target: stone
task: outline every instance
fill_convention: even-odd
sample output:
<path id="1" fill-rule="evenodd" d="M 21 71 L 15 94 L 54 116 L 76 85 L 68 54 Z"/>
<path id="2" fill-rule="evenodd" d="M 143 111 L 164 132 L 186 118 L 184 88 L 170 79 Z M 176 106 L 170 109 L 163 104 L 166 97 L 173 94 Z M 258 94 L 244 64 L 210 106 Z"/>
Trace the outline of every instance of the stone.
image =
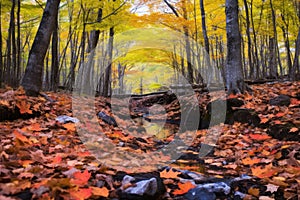
<path id="1" fill-rule="evenodd" d="M 286 95 L 280 95 L 274 98 L 270 99 L 269 103 L 270 105 L 279 106 L 289 106 L 291 102 L 290 97 Z"/>

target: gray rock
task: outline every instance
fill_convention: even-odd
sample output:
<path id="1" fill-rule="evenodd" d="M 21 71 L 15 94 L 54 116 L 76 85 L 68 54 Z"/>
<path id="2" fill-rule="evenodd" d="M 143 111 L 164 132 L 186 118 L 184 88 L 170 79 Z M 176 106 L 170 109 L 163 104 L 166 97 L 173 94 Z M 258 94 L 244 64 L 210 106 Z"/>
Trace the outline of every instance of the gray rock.
<path id="1" fill-rule="evenodd" d="M 157 190 L 157 182 L 156 178 L 152 178 L 148 180 L 145 180 L 137 182 L 136 183 L 134 187 L 130 187 L 126 189 L 125 190 L 126 193 L 139 195 L 141 196 L 146 195 L 153 196 L 156 194 Z M 122 184 L 122 186 L 127 184 L 134 180 L 134 178 L 130 176 L 126 175 L 123 179 Z"/>
<path id="2" fill-rule="evenodd" d="M 270 105 L 281 106 L 289 106 L 291 101 L 289 96 L 285 95 L 280 95 L 274 98 L 270 99 L 269 103 Z"/>
<path id="3" fill-rule="evenodd" d="M 54 120 L 58 121 L 58 122 L 63 124 L 69 122 L 77 123 L 80 121 L 76 118 L 67 116 L 68 115 L 63 115 L 59 116 Z"/>

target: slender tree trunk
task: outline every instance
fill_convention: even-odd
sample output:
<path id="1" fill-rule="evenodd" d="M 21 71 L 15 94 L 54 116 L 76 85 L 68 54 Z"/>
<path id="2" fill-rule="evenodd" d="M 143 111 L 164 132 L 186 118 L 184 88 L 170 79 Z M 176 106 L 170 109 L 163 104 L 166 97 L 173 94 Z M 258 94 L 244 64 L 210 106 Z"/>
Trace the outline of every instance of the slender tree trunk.
<path id="1" fill-rule="evenodd" d="M 300 53 L 300 27 L 298 30 L 298 35 L 296 40 L 295 55 L 292 69 L 291 76 L 292 80 L 296 80 L 296 73 L 300 73 L 299 57 Z"/>
<path id="2" fill-rule="evenodd" d="M 18 0 L 17 3 L 17 63 L 16 61 L 17 72 L 16 76 L 17 80 L 17 84 L 19 84 L 20 79 L 21 75 L 21 60 L 22 58 L 21 53 L 22 55 L 21 50 L 21 29 L 20 20 L 21 4 L 21 0 Z"/>
<path id="3" fill-rule="evenodd" d="M 15 24 L 15 9 L 16 5 L 15 0 L 12 0 L 11 18 L 10 24 L 11 32 L 11 36 L 12 54 L 11 56 L 12 60 L 12 64 L 11 69 L 12 67 L 12 73 L 10 79 L 11 80 L 10 84 L 14 87 L 18 86 L 17 85 L 16 81 L 17 79 L 16 75 L 17 73 L 17 63 L 16 57 L 17 59 L 16 42 Z"/>
<path id="4" fill-rule="evenodd" d="M 186 52 L 187 68 L 187 73 L 188 71 L 187 78 L 188 81 L 191 85 L 194 81 L 193 69 L 192 65 L 191 48 L 189 32 L 188 28 L 185 24 L 183 27 L 183 29 L 185 37 L 185 48 Z M 186 4 L 185 0 L 183 0 L 183 16 L 186 21 L 188 19 L 187 15 Z"/>
<path id="5" fill-rule="evenodd" d="M 247 42 L 248 48 L 247 50 L 249 62 L 250 73 L 250 77 L 253 78 L 254 74 L 254 67 L 252 61 L 252 43 L 250 33 L 250 26 L 249 11 L 248 7 L 247 0 L 244 0 L 244 4 L 246 15 L 246 26 Z"/>
<path id="6" fill-rule="evenodd" d="M 111 27 L 109 31 L 108 51 L 108 65 L 105 69 L 104 86 L 104 92 L 103 96 L 108 96 L 110 95 L 111 87 L 111 77 L 112 65 L 113 59 L 112 61 L 113 54 L 113 50 L 114 32 L 114 27 Z"/>
<path id="7" fill-rule="evenodd" d="M 42 79 L 44 59 L 50 42 L 51 35 L 54 29 L 55 25 L 55 19 L 58 14 L 58 9 L 60 0 L 47 0 L 46 6 L 36 35 L 31 49 L 29 53 L 28 63 L 25 72 L 25 74 L 22 81 L 22 85 L 25 90 L 27 95 L 34 96 L 38 95 L 42 87 Z"/>
<path id="8" fill-rule="evenodd" d="M 244 80 L 244 76 L 242 70 L 241 46 L 241 37 L 239 29 L 238 14 L 238 0 L 226 0 L 226 10 L 225 8 L 226 15 L 226 19 L 227 51 L 226 74 L 226 84 L 228 93 L 244 93 L 246 86 Z"/>
<path id="9" fill-rule="evenodd" d="M 58 45 L 58 16 L 56 16 L 55 19 L 53 32 L 52 37 L 52 54 L 51 71 L 51 81 L 50 86 L 51 84 L 51 90 L 56 91 L 59 85 L 59 70 Z"/>
<path id="10" fill-rule="evenodd" d="M 210 48 L 209 41 L 207 33 L 206 21 L 206 17 L 204 5 L 204 0 L 200 0 L 200 7 L 202 23 L 202 33 L 203 35 L 205 48 L 206 52 L 204 56 L 206 65 L 208 70 L 212 70 L 212 68 L 210 58 Z"/>
<path id="11" fill-rule="evenodd" d="M 4 80 L 3 81 L 4 75 L 4 69 L 3 62 L 2 47 L 3 46 L 2 41 L 2 0 L 0 3 L 0 89 L 2 86 L 2 84 Z"/>

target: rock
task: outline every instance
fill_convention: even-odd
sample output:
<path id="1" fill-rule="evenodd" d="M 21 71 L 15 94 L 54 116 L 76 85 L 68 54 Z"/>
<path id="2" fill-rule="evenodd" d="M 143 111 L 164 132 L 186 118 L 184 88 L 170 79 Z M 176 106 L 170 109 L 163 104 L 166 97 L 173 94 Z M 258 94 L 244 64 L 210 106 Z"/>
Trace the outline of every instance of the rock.
<path id="1" fill-rule="evenodd" d="M 165 187 L 161 178 L 160 178 L 158 173 L 139 173 L 137 174 L 127 175 L 123 176 L 121 189 L 118 195 L 120 199 L 133 200 L 144 200 L 161 199 L 163 195 L 166 191 Z"/>
<path id="2" fill-rule="evenodd" d="M 58 121 L 58 122 L 63 124 L 66 123 L 70 122 L 77 123 L 80 121 L 76 118 L 65 115 L 60 115 L 62 116 L 59 116 L 54 120 Z"/>
<path id="3" fill-rule="evenodd" d="M 200 189 L 204 189 L 210 192 L 219 193 L 225 193 L 223 194 L 228 195 L 230 193 L 231 189 L 226 183 L 222 182 L 217 182 L 215 183 L 211 183 L 201 184 L 196 187 L 196 188 Z"/>
<path id="4" fill-rule="evenodd" d="M 134 187 L 130 187 L 125 190 L 126 193 L 141 195 L 141 196 L 145 195 L 154 196 L 154 195 L 157 191 L 157 182 L 155 178 L 150 178 L 152 179 L 141 181 L 136 183 Z"/>
<path id="5" fill-rule="evenodd" d="M 106 114 L 105 112 L 101 111 L 97 114 L 98 117 L 106 123 L 110 125 L 112 125 L 116 127 L 117 125 L 117 123 L 114 118 Z"/>
<path id="6" fill-rule="evenodd" d="M 289 106 L 291 102 L 290 97 L 286 95 L 280 95 L 274 98 L 270 99 L 269 103 L 270 105 L 281 106 Z"/>
<path id="7" fill-rule="evenodd" d="M 233 121 L 243 123 L 248 123 L 249 125 L 258 126 L 260 122 L 260 119 L 258 115 L 253 111 L 246 109 L 237 109 L 239 110 L 235 110 L 233 114 Z"/>
<path id="8" fill-rule="evenodd" d="M 270 126 L 268 130 L 267 131 L 268 134 L 272 137 L 279 140 L 292 141 L 300 141 L 300 134 L 299 130 L 295 132 L 290 132 L 291 128 L 295 127 L 294 126 L 294 125 L 290 123 L 285 123 L 287 124 L 277 124 Z"/>
<path id="9" fill-rule="evenodd" d="M 231 109 L 234 107 L 240 107 L 245 104 L 244 103 L 242 100 L 234 98 L 229 98 L 231 99 L 227 99 L 227 107 Z"/>
<path id="10" fill-rule="evenodd" d="M 216 195 L 212 192 L 210 192 L 207 190 L 203 188 L 194 188 L 190 190 L 189 190 L 187 194 L 184 195 L 184 199 L 189 200 L 212 200 L 216 199 Z"/>

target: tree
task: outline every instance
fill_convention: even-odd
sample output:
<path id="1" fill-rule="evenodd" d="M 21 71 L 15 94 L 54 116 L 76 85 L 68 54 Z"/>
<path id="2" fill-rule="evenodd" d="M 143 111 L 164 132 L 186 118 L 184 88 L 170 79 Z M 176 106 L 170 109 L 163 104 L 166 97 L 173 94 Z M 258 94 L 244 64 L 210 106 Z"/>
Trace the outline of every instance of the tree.
<path id="1" fill-rule="evenodd" d="M 226 15 L 226 24 L 227 46 L 227 51 L 226 74 L 226 86 L 229 93 L 244 93 L 245 89 L 244 75 L 243 74 L 242 68 L 241 45 L 241 37 L 239 29 L 238 14 L 238 0 L 226 0 L 226 7 L 225 11 Z"/>
<path id="2" fill-rule="evenodd" d="M 46 6 L 37 32 L 31 49 L 29 55 L 28 61 L 24 76 L 21 84 L 25 90 L 27 95 L 34 96 L 38 95 L 42 87 L 43 64 L 44 60 L 50 41 L 51 35 L 55 27 L 55 21 L 58 14 L 58 7 L 61 0 L 47 0 Z"/>

